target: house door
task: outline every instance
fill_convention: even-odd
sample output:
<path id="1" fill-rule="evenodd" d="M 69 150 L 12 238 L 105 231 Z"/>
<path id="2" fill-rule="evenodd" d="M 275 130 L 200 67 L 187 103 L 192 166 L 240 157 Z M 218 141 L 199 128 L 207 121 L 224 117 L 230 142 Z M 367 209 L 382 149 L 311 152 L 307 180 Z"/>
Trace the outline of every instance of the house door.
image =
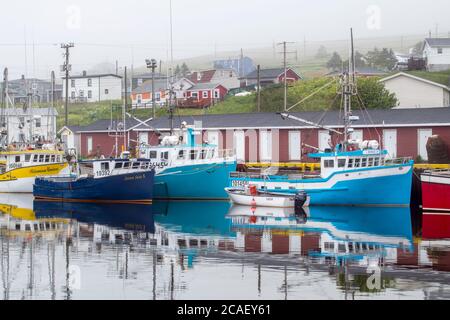
<path id="1" fill-rule="evenodd" d="M 319 132 L 319 149 L 322 151 L 326 151 L 324 150 L 332 148 L 330 145 L 331 137 L 328 130 L 322 130 L 320 131 Z"/>
<path id="2" fill-rule="evenodd" d="M 140 145 L 145 144 L 143 145 L 148 145 L 149 141 L 148 137 L 148 133 L 146 132 L 140 132 L 139 135 L 139 143 Z"/>
<path id="3" fill-rule="evenodd" d="M 361 130 L 355 130 L 351 135 L 351 139 L 354 140 L 364 141 L 363 135 L 363 131 Z"/>
<path id="4" fill-rule="evenodd" d="M 397 130 L 384 130 L 383 135 L 383 139 L 384 149 L 388 151 L 388 155 L 387 158 L 396 158 L 397 156 Z"/>
<path id="5" fill-rule="evenodd" d="M 426 146 L 430 137 L 433 135 L 432 129 L 419 129 L 418 132 L 418 154 L 423 160 L 427 161 L 428 159 L 428 154 Z"/>
<path id="6" fill-rule="evenodd" d="M 266 131 L 261 131 L 260 134 L 260 151 L 261 161 L 272 161 L 272 132 Z"/>
<path id="7" fill-rule="evenodd" d="M 219 131 L 209 131 L 207 136 L 208 138 L 208 143 L 211 145 L 217 146 L 217 150 L 218 149 L 220 144 L 219 143 Z"/>
<path id="8" fill-rule="evenodd" d="M 290 161 L 300 161 L 302 156 L 301 151 L 301 135 L 300 131 L 290 131 L 289 134 L 289 157 Z"/>
<path id="9" fill-rule="evenodd" d="M 239 161 L 245 161 L 245 135 L 244 131 L 235 131 L 234 134 L 234 147 L 238 162 Z"/>

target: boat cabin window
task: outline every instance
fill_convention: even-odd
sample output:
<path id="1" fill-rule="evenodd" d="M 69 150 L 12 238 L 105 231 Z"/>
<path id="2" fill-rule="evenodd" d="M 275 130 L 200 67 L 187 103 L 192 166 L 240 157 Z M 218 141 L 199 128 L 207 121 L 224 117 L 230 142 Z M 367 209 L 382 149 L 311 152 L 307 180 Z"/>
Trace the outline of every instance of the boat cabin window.
<path id="1" fill-rule="evenodd" d="M 369 158 L 368 161 L 368 165 L 369 167 L 373 167 L 374 165 L 374 158 Z"/>
<path id="2" fill-rule="evenodd" d="M 121 162 L 117 162 L 115 165 L 115 169 L 122 169 L 123 163 Z"/>
<path id="3" fill-rule="evenodd" d="M 15 161 L 16 163 L 20 162 L 21 158 L 20 160 L 21 157 L 19 156 L 15 156 Z"/>
<path id="4" fill-rule="evenodd" d="M 140 162 L 134 162 L 133 165 L 133 167 L 131 168 L 135 169 L 139 169 L 140 165 Z"/>
<path id="5" fill-rule="evenodd" d="M 141 164 L 141 169 L 145 170 L 149 167 L 149 163 L 147 162 L 145 162 Z"/>
<path id="6" fill-rule="evenodd" d="M 367 158 L 362 158 L 361 167 L 367 167 Z"/>
<path id="7" fill-rule="evenodd" d="M 33 158 L 33 162 L 38 162 L 38 155 L 34 155 Z"/>
<path id="8" fill-rule="evenodd" d="M 341 168 L 345 168 L 346 166 L 346 161 L 347 163 L 346 159 L 339 159 L 338 162 L 338 167 Z"/>
<path id="9" fill-rule="evenodd" d="M 53 155 L 51 157 L 51 162 L 56 162 L 56 157 L 57 156 Z"/>
<path id="10" fill-rule="evenodd" d="M 198 151 L 196 150 L 191 150 L 190 156 L 191 160 L 196 160 L 198 156 Z"/>
<path id="11" fill-rule="evenodd" d="M 209 158 L 213 159 L 215 156 L 215 149 L 211 149 L 213 150 L 210 150 L 210 154 Z"/>
<path id="12" fill-rule="evenodd" d="M 150 151 L 149 155 L 150 159 L 156 159 L 157 157 L 157 151 Z"/>
<path id="13" fill-rule="evenodd" d="M 30 162 L 31 160 L 31 155 L 27 154 L 26 156 L 25 154 L 25 162 Z"/>
<path id="14" fill-rule="evenodd" d="M 129 169 L 131 164 L 130 162 L 125 162 L 123 168 L 125 169 Z"/>
<path id="15" fill-rule="evenodd" d="M 109 162 L 104 162 L 102 163 L 101 164 L 101 170 L 109 170 L 110 166 L 109 167 Z"/>
<path id="16" fill-rule="evenodd" d="M 169 152 L 162 152 L 161 155 L 161 160 L 168 160 L 169 158 Z"/>
<path id="17" fill-rule="evenodd" d="M 352 158 L 349 159 L 348 168 L 353 168 L 354 163 L 354 159 Z"/>
<path id="18" fill-rule="evenodd" d="M 185 154 L 186 154 L 185 150 L 180 150 L 178 156 L 178 160 L 184 160 L 185 158 Z"/>
<path id="19" fill-rule="evenodd" d="M 39 155 L 39 163 L 43 163 L 45 159 L 45 155 Z"/>
<path id="20" fill-rule="evenodd" d="M 374 161 L 374 166 L 379 166 L 380 163 L 379 158 L 375 158 Z"/>
<path id="21" fill-rule="evenodd" d="M 325 160 L 324 163 L 324 167 L 327 168 L 334 168 L 334 162 L 335 164 L 334 160 Z"/>
<path id="22" fill-rule="evenodd" d="M 45 161 L 46 163 L 50 162 L 50 155 L 46 155 L 45 157 Z"/>
<path id="23" fill-rule="evenodd" d="M 202 150 L 201 153 L 201 159 L 203 159 L 203 160 L 207 158 L 207 150 Z"/>
<path id="24" fill-rule="evenodd" d="M 356 168 L 360 168 L 361 166 L 361 160 L 360 158 L 356 158 L 355 160 L 354 167 Z"/>

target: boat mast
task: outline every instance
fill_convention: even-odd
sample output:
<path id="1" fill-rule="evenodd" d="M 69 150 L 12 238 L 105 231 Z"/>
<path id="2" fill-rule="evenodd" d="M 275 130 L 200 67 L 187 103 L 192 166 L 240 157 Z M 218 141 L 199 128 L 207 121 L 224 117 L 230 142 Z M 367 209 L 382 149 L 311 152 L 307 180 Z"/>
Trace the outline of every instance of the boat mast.
<path id="1" fill-rule="evenodd" d="M 356 74 L 355 67 L 354 39 L 353 38 L 353 28 L 350 29 L 351 37 L 350 57 L 349 61 L 348 70 L 344 71 L 343 76 L 342 92 L 344 103 L 344 134 L 343 151 L 348 151 L 349 138 L 351 133 L 350 129 L 351 129 L 353 119 L 352 114 L 352 97 L 357 94 Z"/>

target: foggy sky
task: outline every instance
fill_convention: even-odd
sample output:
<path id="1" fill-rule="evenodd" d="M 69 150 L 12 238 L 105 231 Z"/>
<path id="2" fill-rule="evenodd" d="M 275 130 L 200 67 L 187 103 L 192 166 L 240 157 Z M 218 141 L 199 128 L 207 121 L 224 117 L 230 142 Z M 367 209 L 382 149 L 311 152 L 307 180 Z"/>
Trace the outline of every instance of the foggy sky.
<path id="1" fill-rule="evenodd" d="M 274 41 L 309 41 L 347 39 L 349 26 L 354 27 L 357 37 L 375 37 L 403 35 L 426 35 L 430 29 L 434 33 L 437 25 L 439 32 L 445 34 L 450 31 L 450 21 L 447 16 L 450 11 L 450 0 L 425 1 L 421 0 L 262 0 L 173 0 L 174 59 L 178 59 L 224 51 L 236 50 L 240 48 L 270 47 Z M 145 56 L 170 61 L 169 44 L 169 0 L 129 0 L 125 1 L 107 0 L 26 0 L 4 0 L 2 6 L 0 49 L 0 68 L 8 67 L 12 78 L 25 74 L 29 76 L 46 77 L 50 69 L 57 70 L 62 61 L 60 42 L 75 42 L 76 47 L 72 51 L 72 62 L 75 70 L 87 69 L 98 63 L 119 61 L 121 65 L 142 66 Z M 371 18 L 379 12 L 374 23 Z"/>

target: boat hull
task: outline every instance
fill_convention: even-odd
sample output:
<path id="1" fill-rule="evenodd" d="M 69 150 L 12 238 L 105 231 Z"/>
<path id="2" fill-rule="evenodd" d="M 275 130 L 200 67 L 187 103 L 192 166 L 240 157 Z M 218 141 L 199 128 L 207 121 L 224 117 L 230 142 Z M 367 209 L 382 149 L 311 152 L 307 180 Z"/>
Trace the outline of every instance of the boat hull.
<path id="1" fill-rule="evenodd" d="M 236 171 L 237 164 L 234 160 L 230 162 L 223 162 L 212 164 L 203 164 L 179 167 L 173 167 L 165 170 L 159 173 L 155 176 L 154 193 L 154 199 L 165 200 L 224 200 L 229 199 L 224 189 L 228 186 L 228 180 L 230 173 Z"/>
<path id="2" fill-rule="evenodd" d="M 41 165 L 30 167 L 18 168 L 6 173 L 0 175 L 0 193 L 33 193 L 33 186 L 37 177 L 53 176 L 60 175 L 65 175 L 70 173 L 69 165 L 66 163 L 64 164 L 55 164 Z"/>
<path id="3" fill-rule="evenodd" d="M 327 179 L 291 180 L 279 178 L 270 180 L 245 178 L 231 178 L 230 184 L 234 187 L 241 186 L 249 184 L 254 185 L 269 192 L 277 192 L 296 193 L 301 191 L 305 191 L 310 199 L 310 206 L 332 205 L 347 206 L 409 206 L 411 201 L 412 178 L 413 172 L 413 163 L 406 165 L 400 165 L 377 169 L 373 168 L 369 168 L 360 170 L 346 171 L 339 172 Z"/>
<path id="4" fill-rule="evenodd" d="M 257 196 L 253 196 L 249 195 L 236 193 L 237 192 L 227 191 L 228 194 L 232 202 L 239 205 L 249 206 L 256 207 L 264 207 L 287 208 L 291 208 L 295 207 L 295 196 L 283 196 L 267 195 L 261 194 Z"/>
<path id="5" fill-rule="evenodd" d="M 153 193 L 154 171 L 148 172 L 133 173 L 121 175 L 115 175 L 97 179 L 91 178 L 80 179 L 70 182 L 65 182 L 53 180 L 38 178 L 35 183 L 33 193 L 37 200 L 71 202 L 84 202 L 107 203 L 138 203 L 147 204 L 152 202 Z"/>
<path id="6" fill-rule="evenodd" d="M 422 174 L 421 176 L 422 192 L 423 208 L 425 211 L 429 211 L 450 212 L 450 174 L 446 175 L 441 174 L 437 173 L 432 173 L 428 174 Z"/>

